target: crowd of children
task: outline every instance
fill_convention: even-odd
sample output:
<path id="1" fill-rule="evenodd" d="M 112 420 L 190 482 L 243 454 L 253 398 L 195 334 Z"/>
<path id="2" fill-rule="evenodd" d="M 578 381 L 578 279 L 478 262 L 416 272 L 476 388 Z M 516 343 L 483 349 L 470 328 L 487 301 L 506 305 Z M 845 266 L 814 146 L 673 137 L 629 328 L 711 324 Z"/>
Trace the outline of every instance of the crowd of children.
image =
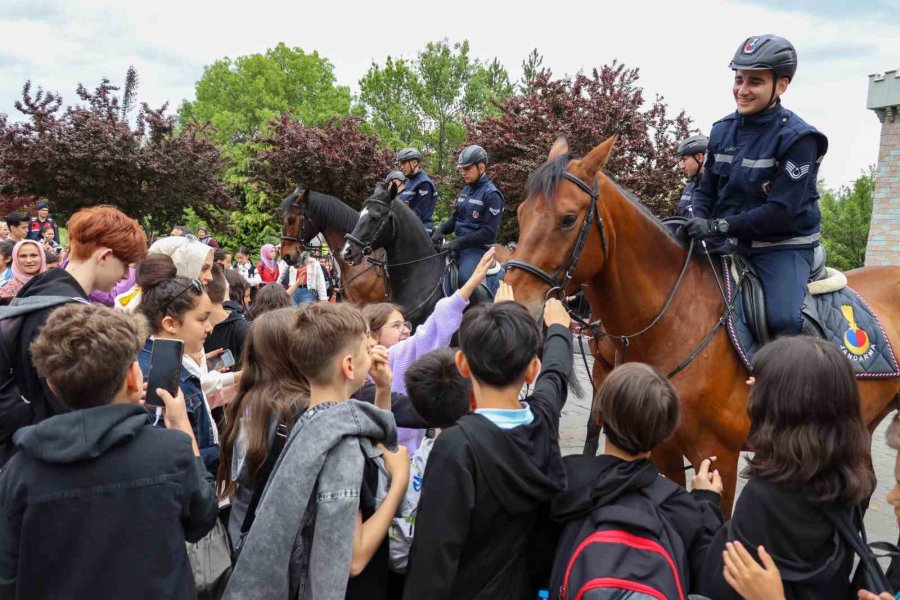
<path id="1" fill-rule="evenodd" d="M 469 306 L 469 297 L 485 276 L 492 257 L 487 253 L 464 288 L 439 302 L 430 318 L 412 332 L 400 306 L 312 302 L 294 306 L 278 275 L 272 249 L 251 272 L 245 248 L 237 253 L 237 270 L 220 264 L 210 246 L 180 235 L 150 245 L 136 223 L 111 206 L 77 212 L 68 224 L 71 257 L 64 269 L 44 273 L 43 254 L 18 245 L 12 250 L 17 299 L 0 317 L 10 377 L 0 387 L 0 598 L 315 598 L 514 598 L 749 598 L 878 598 L 852 577 L 855 549 L 840 532 L 852 528 L 874 489 L 857 387 L 849 364 L 835 346 L 804 336 L 780 338 L 757 353 L 750 381 L 751 477 L 726 522 L 720 507 L 721 481 L 712 456 L 701 461 L 688 491 L 659 475 L 650 451 L 673 434 L 679 421 L 679 396 L 669 381 L 648 365 L 627 363 L 610 372 L 596 398 L 606 434 L 602 456 L 561 456 L 558 431 L 573 369 L 571 322 L 564 304 L 550 298 L 539 322 L 514 300 L 514 290 L 502 284 L 494 304 Z M 156 341 L 179 340 L 185 349 L 176 394 L 144 388 Z M 226 564 L 209 584 L 210 562 L 196 559 L 225 539 Z M 134 281 L 116 295 L 112 308 L 88 301 L 92 293 L 107 294 L 130 276 Z M 210 365 L 227 349 L 236 361 L 232 368 Z M 891 447 L 900 447 L 900 421 L 888 429 Z M 143 402 L 157 392 L 166 406 L 156 410 Z M 900 510 L 900 483 L 887 499 Z M 248 289 L 260 286 L 246 315 Z"/>

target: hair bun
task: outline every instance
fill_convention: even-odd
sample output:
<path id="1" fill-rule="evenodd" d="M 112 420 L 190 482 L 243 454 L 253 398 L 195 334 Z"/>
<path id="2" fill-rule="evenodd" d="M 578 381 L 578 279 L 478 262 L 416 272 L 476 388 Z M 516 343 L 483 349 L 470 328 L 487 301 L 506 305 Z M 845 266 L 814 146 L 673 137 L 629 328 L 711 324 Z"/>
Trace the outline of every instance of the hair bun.
<path id="1" fill-rule="evenodd" d="M 136 284 L 144 290 L 150 289 L 164 282 L 177 276 L 177 269 L 175 263 L 169 255 L 165 254 L 149 254 L 138 266 L 136 270 Z"/>

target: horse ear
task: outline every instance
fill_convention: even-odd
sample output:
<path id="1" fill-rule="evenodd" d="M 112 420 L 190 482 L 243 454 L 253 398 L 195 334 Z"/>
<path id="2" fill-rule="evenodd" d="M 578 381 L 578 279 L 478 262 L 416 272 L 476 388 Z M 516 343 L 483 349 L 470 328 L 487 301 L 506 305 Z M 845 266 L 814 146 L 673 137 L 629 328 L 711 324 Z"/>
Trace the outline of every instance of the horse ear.
<path id="1" fill-rule="evenodd" d="M 394 200 L 398 194 L 398 186 L 396 185 L 388 185 L 388 196 L 390 201 Z"/>
<path id="2" fill-rule="evenodd" d="M 297 203 L 300 204 L 306 204 L 308 200 L 309 193 L 309 189 L 307 188 L 302 189 L 298 188 L 299 196 L 298 194 Z"/>
<path id="3" fill-rule="evenodd" d="M 559 135 L 552 146 L 548 154 L 547 160 L 548 162 L 558 157 L 569 153 L 569 145 L 565 135 Z"/>
<path id="4" fill-rule="evenodd" d="M 609 155 L 614 144 L 617 139 L 617 134 L 614 134 L 596 147 L 587 155 L 581 160 L 581 164 L 588 173 L 595 174 L 601 170 L 606 165 Z"/>

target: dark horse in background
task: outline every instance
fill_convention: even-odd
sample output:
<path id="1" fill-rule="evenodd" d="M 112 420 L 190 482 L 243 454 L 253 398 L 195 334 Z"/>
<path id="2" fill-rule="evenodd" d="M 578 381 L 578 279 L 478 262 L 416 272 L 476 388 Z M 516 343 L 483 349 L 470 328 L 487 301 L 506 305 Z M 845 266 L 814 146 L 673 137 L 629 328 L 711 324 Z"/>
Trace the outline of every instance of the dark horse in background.
<path id="1" fill-rule="evenodd" d="M 712 338 L 686 367 L 671 378 L 681 398 L 681 419 L 674 436 L 653 451 L 653 459 L 663 474 L 684 486 L 684 456 L 697 469 L 704 458 L 715 456 L 725 484 L 721 507 L 729 514 L 734 499 L 738 458 L 749 431 L 747 371 L 732 346 L 725 328 L 714 329 L 726 308 L 711 267 L 704 256 L 688 258 L 688 248 L 602 171 L 616 138 L 609 138 L 580 160 L 569 159 L 567 143 L 562 138 L 552 147 L 547 162 L 533 175 L 527 199 L 518 206 L 519 238 L 514 258 L 507 266 L 506 282 L 513 286 L 516 298 L 538 316 L 548 292 L 572 294 L 581 286 L 591 306 L 591 321 L 602 320 L 603 332 L 590 343 L 595 358 L 593 378 L 598 386 L 619 357 L 650 364 L 664 374 L 675 371 L 712 331 Z M 850 284 L 880 317 L 884 329 L 895 348 L 900 341 L 900 267 L 870 267 L 846 273 Z M 858 380 L 863 420 L 871 431 L 900 401 L 900 378 Z M 600 422 L 595 398 L 584 453 L 596 454 Z"/>
<path id="2" fill-rule="evenodd" d="M 342 258 L 339 251 L 344 242 L 344 236 L 352 231 L 359 218 L 359 213 L 338 198 L 298 187 L 282 201 L 283 224 L 281 250 L 282 257 L 289 265 L 294 266 L 309 242 L 321 233 L 337 260 L 340 268 L 343 294 L 348 301 L 358 306 L 387 300 L 382 269 L 375 263 L 367 262 L 352 266 Z"/>
<path id="3" fill-rule="evenodd" d="M 396 199 L 396 189 L 392 186 L 388 191 L 378 186 L 372 196 L 366 200 L 358 219 L 340 253 L 342 259 L 352 265 L 362 264 L 374 251 L 384 248 L 386 257 L 386 266 L 389 282 L 390 300 L 404 306 L 406 319 L 416 326 L 424 322 L 433 311 L 436 303 L 443 297 L 442 282 L 447 266 L 444 253 L 437 253 L 430 237 L 417 216 L 408 206 Z"/>

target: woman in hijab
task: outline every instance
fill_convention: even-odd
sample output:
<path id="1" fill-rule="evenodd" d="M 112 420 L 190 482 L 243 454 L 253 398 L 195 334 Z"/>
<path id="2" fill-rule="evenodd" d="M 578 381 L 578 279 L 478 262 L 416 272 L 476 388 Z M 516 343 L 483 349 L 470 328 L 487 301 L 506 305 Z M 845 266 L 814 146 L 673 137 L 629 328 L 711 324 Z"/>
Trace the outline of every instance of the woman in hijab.
<path id="1" fill-rule="evenodd" d="M 177 269 L 177 275 L 198 280 L 205 286 L 212 278 L 211 271 L 214 249 L 195 239 L 177 236 L 161 238 L 152 244 L 148 250 L 148 255 L 157 254 L 164 254 L 170 256 Z M 116 309 L 132 312 L 136 309 L 140 302 L 140 287 L 136 285 L 116 296 L 114 305 Z"/>
<path id="2" fill-rule="evenodd" d="M 276 255 L 276 248 L 271 244 L 266 244 L 262 246 L 260 253 L 261 262 L 257 266 L 257 272 L 260 276 L 263 283 L 277 283 L 279 278 L 279 269 L 275 261 Z"/>
<path id="3" fill-rule="evenodd" d="M 12 278 L 0 290 L 0 301 L 6 305 L 18 293 L 20 289 L 34 277 L 46 270 L 46 255 L 40 243 L 34 240 L 21 240 L 13 247 Z"/>

